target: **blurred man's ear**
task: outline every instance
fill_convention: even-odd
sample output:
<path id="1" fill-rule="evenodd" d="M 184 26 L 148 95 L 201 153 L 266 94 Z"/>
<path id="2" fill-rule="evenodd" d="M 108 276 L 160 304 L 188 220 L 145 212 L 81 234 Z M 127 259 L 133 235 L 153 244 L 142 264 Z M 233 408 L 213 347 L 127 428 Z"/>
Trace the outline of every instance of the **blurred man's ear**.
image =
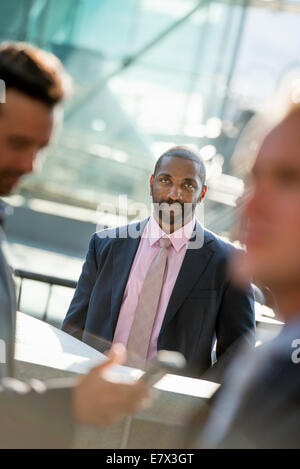
<path id="1" fill-rule="evenodd" d="M 150 178 L 150 196 L 152 196 L 152 191 L 153 183 L 154 175 L 152 174 Z"/>
<path id="2" fill-rule="evenodd" d="M 203 185 L 202 189 L 198 202 L 199 203 L 204 199 L 207 192 L 207 186 L 205 185 Z"/>

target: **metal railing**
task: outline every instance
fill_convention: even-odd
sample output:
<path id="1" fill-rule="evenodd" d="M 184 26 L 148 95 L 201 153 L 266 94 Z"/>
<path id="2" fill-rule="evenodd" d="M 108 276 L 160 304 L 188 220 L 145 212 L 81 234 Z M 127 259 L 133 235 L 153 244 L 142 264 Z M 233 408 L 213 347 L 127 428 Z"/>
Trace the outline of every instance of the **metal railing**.
<path id="1" fill-rule="evenodd" d="M 17 308 L 19 311 L 20 307 L 23 287 L 23 280 L 30 280 L 48 284 L 49 288 L 45 307 L 44 312 L 42 316 L 43 321 L 47 322 L 48 316 L 48 310 L 51 298 L 53 291 L 53 286 L 60 286 L 75 289 L 77 285 L 77 281 L 72 280 L 29 271 L 24 270 L 20 269 L 14 269 L 13 272 L 14 276 L 20 279 L 19 289 L 17 297 Z M 265 298 L 263 292 L 256 285 L 252 284 L 254 291 L 255 302 L 256 301 L 261 304 L 265 304 Z"/>
<path id="2" fill-rule="evenodd" d="M 32 272 L 20 269 L 14 269 L 13 272 L 14 276 L 20 279 L 19 288 L 17 298 L 17 308 L 19 311 L 20 307 L 22 294 L 23 284 L 24 279 L 29 280 L 35 281 L 48 284 L 49 287 L 46 304 L 42 319 L 45 323 L 48 318 L 48 309 L 53 291 L 53 286 L 60 286 L 75 289 L 77 285 L 77 281 L 67 279 L 49 275 Z"/>

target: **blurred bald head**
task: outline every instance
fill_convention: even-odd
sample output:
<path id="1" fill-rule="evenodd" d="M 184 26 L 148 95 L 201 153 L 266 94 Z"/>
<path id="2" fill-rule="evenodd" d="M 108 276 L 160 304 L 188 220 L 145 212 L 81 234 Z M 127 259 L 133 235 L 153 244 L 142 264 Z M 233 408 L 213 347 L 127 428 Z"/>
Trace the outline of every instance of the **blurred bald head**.
<path id="1" fill-rule="evenodd" d="M 268 285 L 277 292 L 292 291 L 300 291 L 300 107 L 293 105 L 283 118 L 264 138 L 251 172 L 250 190 L 243 214 L 243 227 L 242 240 L 247 244 L 249 271 L 261 282 Z"/>

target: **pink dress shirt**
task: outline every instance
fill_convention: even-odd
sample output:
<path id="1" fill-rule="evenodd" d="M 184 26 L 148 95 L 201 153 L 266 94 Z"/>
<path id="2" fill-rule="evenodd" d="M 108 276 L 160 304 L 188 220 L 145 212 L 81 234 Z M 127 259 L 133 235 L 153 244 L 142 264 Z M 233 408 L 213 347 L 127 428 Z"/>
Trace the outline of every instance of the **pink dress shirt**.
<path id="1" fill-rule="evenodd" d="M 160 331 L 165 313 L 179 272 L 185 255 L 188 242 L 191 237 L 195 223 L 195 218 L 185 225 L 180 229 L 169 235 L 165 234 L 152 215 L 149 220 L 142 234 L 141 240 L 133 262 L 124 294 L 117 324 L 113 340 L 114 343 L 121 343 L 127 346 L 129 336 L 142 287 L 146 274 L 153 260 L 158 253 L 160 248 L 158 241 L 162 236 L 167 237 L 171 240 L 171 245 L 168 249 L 168 257 L 166 270 L 156 316 L 152 332 L 148 354 L 148 359 L 152 358 L 156 355 L 157 349 L 157 341 Z"/>

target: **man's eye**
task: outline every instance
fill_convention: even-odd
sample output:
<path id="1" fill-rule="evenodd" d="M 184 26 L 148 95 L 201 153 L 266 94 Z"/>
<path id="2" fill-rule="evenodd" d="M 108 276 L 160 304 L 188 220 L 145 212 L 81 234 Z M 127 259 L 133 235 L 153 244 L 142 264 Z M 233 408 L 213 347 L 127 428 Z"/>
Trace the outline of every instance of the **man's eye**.
<path id="1" fill-rule="evenodd" d="M 28 146 L 29 145 L 23 142 L 13 141 L 14 142 L 10 142 L 10 145 L 12 149 L 18 150 L 22 150 L 27 148 Z"/>
<path id="2" fill-rule="evenodd" d="M 282 172 L 282 173 L 278 175 L 277 179 L 279 183 L 280 184 L 286 186 L 293 186 L 297 185 L 298 186 L 300 182 L 300 178 L 298 173 L 296 171 L 294 172 L 286 171 L 288 172 Z"/>
<path id="3" fill-rule="evenodd" d="M 195 188 L 193 184 L 189 183 L 185 183 L 184 186 L 186 188 L 190 190 L 194 190 Z"/>
<path id="4" fill-rule="evenodd" d="M 31 143 L 26 140 L 22 139 L 9 139 L 8 142 L 10 146 L 13 150 L 25 150 L 30 147 Z"/>
<path id="5" fill-rule="evenodd" d="M 169 182 L 169 179 L 165 178 L 163 178 L 160 180 L 162 183 L 166 183 Z"/>

